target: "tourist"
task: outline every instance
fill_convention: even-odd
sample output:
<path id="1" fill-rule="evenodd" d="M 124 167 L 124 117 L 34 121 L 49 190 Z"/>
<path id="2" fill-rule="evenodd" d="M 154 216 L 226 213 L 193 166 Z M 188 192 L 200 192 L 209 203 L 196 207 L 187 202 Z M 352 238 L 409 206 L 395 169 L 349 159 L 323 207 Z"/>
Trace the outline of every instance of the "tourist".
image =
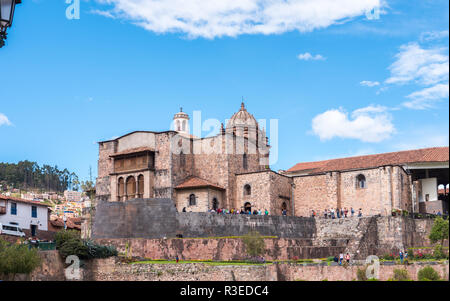
<path id="1" fill-rule="evenodd" d="M 437 214 L 438 216 L 442 216 L 440 209 Z"/>
<path id="2" fill-rule="evenodd" d="M 336 208 L 336 214 L 338 219 L 340 219 L 340 217 L 341 217 L 339 208 Z"/>
<path id="3" fill-rule="evenodd" d="M 349 264 L 350 262 L 350 256 L 348 252 L 345 257 L 346 262 Z"/>
<path id="4" fill-rule="evenodd" d="M 324 210 L 324 216 L 326 220 L 328 216 L 328 214 L 327 209 Z"/>
<path id="5" fill-rule="evenodd" d="M 187 211 L 185 206 L 182 211 L 182 212 L 186 213 Z"/>
<path id="6" fill-rule="evenodd" d="M 362 209 L 360 208 L 358 213 L 358 217 L 362 217 Z"/>
<path id="7" fill-rule="evenodd" d="M 330 210 L 331 214 L 331 218 L 334 219 L 335 219 L 335 211 L 332 207 Z"/>
<path id="8" fill-rule="evenodd" d="M 176 257 L 176 263 L 179 263 L 179 258 L 177 254 Z"/>
<path id="9" fill-rule="evenodd" d="M 402 265 L 403 263 L 404 255 L 402 251 L 400 251 L 399 254 L 400 259 L 401 263 Z"/>
<path id="10" fill-rule="evenodd" d="M 337 263 L 339 262 L 339 259 L 337 255 L 336 254 L 333 260 L 336 264 Z"/>
<path id="11" fill-rule="evenodd" d="M 266 208 L 265 210 L 265 215 L 268 216 L 269 214 L 269 212 Z"/>
<path id="12" fill-rule="evenodd" d="M 344 258 L 344 256 L 342 252 L 339 256 L 339 265 L 342 265 Z"/>
<path id="13" fill-rule="evenodd" d="M 284 216 L 287 216 L 287 211 L 285 208 L 282 212 L 283 217 Z"/>
<path id="14" fill-rule="evenodd" d="M 345 218 L 349 217 L 348 216 L 348 210 L 346 207 L 344 211 Z"/>
<path id="15" fill-rule="evenodd" d="M 344 218 L 344 211 L 341 207 L 341 217 Z"/>
<path id="16" fill-rule="evenodd" d="M 262 215 L 262 212 L 260 208 L 258 211 L 258 215 Z"/>
<path id="17" fill-rule="evenodd" d="M 353 217 L 355 212 L 353 208 L 351 206 L 351 216 Z"/>

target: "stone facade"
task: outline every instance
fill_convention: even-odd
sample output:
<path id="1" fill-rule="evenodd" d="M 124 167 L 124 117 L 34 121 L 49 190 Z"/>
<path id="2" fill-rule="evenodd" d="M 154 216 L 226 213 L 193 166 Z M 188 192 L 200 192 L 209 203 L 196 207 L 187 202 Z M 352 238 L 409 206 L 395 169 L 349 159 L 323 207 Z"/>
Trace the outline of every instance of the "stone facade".
<path id="1" fill-rule="evenodd" d="M 314 209 L 321 217 L 325 209 L 335 208 L 353 208 L 357 213 L 360 208 L 364 215 L 390 215 L 393 208 L 412 211 L 411 184 L 409 175 L 399 166 L 386 166 L 382 167 L 362 170 L 350 171 L 340 171 L 292 177 L 295 185 L 294 194 L 296 215 L 301 216 L 309 216 Z M 358 180 L 360 176 L 364 176 L 365 182 L 364 187 L 360 187 Z"/>
<path id="2" fill-rule="evenodd" d="M 156 132 L 141 131 L 134 132 L 113 140 L 99 143 L 99 154 L 97 186 L 98 201 L 121 202 L 137 198 L 149 199 L 154 198 L 174 200 L 178 211 L 205 212 L 214 208 L 237 209 L 268 210 L 270 215 L 281 215 L 284 209 L 291 216 L 311 216 L 313 210 L 321 217 L 325 209 L 352 208 L 357 212 L 360 208 L 364 216 L 375 215 L 390 215 L 393 209 L 400 209 L 410 211 L 418 211 L 419 207 L 417 201 L 413 205 L 413 198 L 417 199 L 418 188 L 413 185 L 411 177 L 401 165 L 389 165 L 356 169 L 347 169 L 352 167 L 347 164 L 346 169 L 316 173 L 307 170 L 299 173 L 277 173 L 269 169 L 268 164 L 270 149 L 264 130 L 260 129 L 255 119 L 242 105 L 241 110 L 233 116 L 227 125 L 218 135 L 205 138 L 197 138 L 189 134 L 189 127 L 182 127 L 183 122 L 189 120 L 189 116 L 183 112 L 176 114 L 174 119 L 182 128 L 178 131 Z M 198 186 L 187 189 L 176 189 L 192 177 L 202 179 L 211 183 L 211 187 Z M 196 202 L 189 201 L 193 194 Z"/>

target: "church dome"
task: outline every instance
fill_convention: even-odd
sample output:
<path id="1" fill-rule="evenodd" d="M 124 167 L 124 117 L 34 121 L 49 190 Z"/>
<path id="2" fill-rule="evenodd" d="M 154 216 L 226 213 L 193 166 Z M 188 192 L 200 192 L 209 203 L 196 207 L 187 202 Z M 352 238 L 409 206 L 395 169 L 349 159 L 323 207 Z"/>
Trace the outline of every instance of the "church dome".
<path id="1" fill-rule="evenodd" d="M 233 128 L 258 128 L 258 124 L 254 116 L 247 111 L 244 102 L 243 104 L 242 102 L 240 111 L 234 114 L 228 122 L 227 125 L 227 129 L 229 130 L 233 130 Z"/>

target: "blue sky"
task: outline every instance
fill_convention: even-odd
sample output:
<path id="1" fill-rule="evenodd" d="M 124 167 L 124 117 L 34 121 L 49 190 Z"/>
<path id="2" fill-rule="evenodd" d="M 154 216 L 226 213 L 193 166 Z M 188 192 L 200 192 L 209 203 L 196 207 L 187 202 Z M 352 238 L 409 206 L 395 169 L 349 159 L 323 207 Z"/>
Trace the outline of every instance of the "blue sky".
<path id="1" fill-rule="evenodd" d="M 0 162 L 16 162 L 27 159 L 75 171 L 83 179 L 87 179 L 90 165 L 96 175 L 98 150 L 96 142 L 119 136 L 135 130 L 168 130 L 174 113 L 182 106 L 190 115 L 195 110 L 201 111 L 203 119 L 215 118 L 224 121 L 239 109 L 243 96 L 248 110 L 258 119 L 279 119 L 279 157 L 273 169 L 287 169 L 299 162 L 434 146 L 447 146 L 449 141 L 448 52 L 449 1 L 305 0 L 278 1 L 250 0 L 240 1 L 212 0 L 206 5 L 199 0 L 179 1 L 99 0 L 81 1 L 79 19 L 68 19 L 65 12 L 69 5 L 63 0 L 26 0 L 17 8 L 13 26 L 10 30 L 6 46 L 0 50 L 0 65 L 3 72 L 0 96 Z"/>

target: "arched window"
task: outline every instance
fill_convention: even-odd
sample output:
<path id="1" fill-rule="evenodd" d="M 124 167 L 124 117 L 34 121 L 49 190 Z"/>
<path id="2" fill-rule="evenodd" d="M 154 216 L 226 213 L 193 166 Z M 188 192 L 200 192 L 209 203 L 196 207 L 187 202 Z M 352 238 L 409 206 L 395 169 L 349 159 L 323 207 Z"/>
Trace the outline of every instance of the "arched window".
<path id="1" fill-rule="evenodd" d="M 244 187 L 244 195 L 247 196 L 251 195 L 252 191 L 251 193 L 251 186 L 248 184 L 247 183 Z"/>
<path id="2" fill-rule="evenodd" d="M 143 198 L 144 194 L 144 177 L 143 175 L 139 175 L 138 180 L 138 198 Z"/>
<path id="3" fill-rule="evenodd" d="M 357 188 L 358 188 L 362 189 L 367 188 L 366 179 L 364 175 L 361 174 L 357 176 Z"/>
<path id="4" fill-rule="evenodd" d="M 195 194 L 191 194 L 189 197 L 189 206 L 196 206 L 196 196 Z"/>
<path id="5" fill-rule="evenodd" d="M 185 131 L 186 131 L 186 123 L 187 123 L 185 119 L 182 124 L 182 130 Z"/>
<path id="6" fill-rule="evenodd" d="M 243 156 L 243 167 L 246 171 L 248 168 L 248 157 L 246 153 L 244 153 Z"/>
<path id="7" fill-rule="evenodd" d="M 118 201 L 122 201 L 125 194 L 125 185 L 123 177 L 120 177 L 118 181 Z"/>
<path id="8" fill-rule="evenodd" d="M 134 177 L 132 176 L 131 176 L 127 178 L 126 183 L 127 199 L 132 199 L 136 197 L 136 181 Z"/>
<path id="9" fill-rule="evenodd" d="M 180 120 L 177 120 L 176 123 L 176 129 L 177 131 L 181 131 L 181 127 Z"/>
<path id="10" fill-rule="evenodd" d="M 217 210 L 219 206 L 219 202 L 218 202 L 217 198 L 213 198 L 212 207 L 212 209 Z"/>

